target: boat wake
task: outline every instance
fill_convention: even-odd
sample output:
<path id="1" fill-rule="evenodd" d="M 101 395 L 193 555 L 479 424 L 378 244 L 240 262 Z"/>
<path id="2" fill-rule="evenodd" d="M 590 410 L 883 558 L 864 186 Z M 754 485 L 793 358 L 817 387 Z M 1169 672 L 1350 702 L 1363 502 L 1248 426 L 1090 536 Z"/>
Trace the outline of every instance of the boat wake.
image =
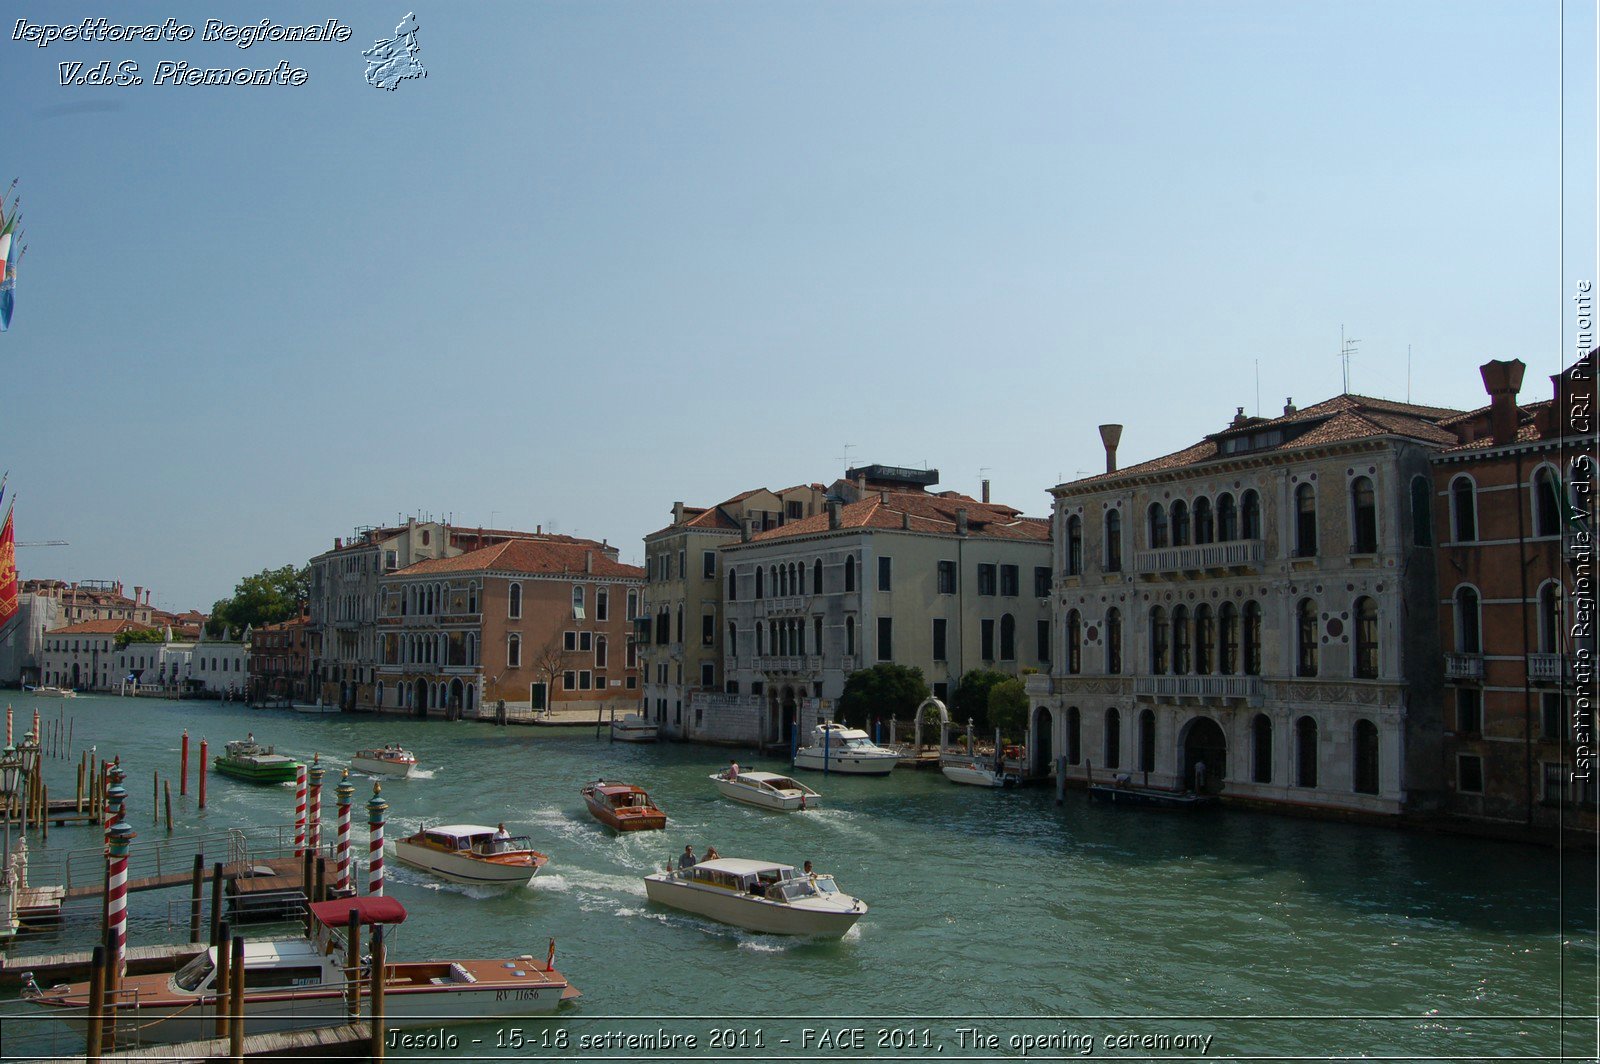
<path id="1" fill-rule="evenodd" d="M 418 768 L 414 768 L 410 774 L 409 778 L 414 779 L 430 780 L 435 778 L 438 770 L 429 770 Z"/>
<path id="2" fill-rule="evenodd" d="M 867 839 L 877 839 L 873 832 L 857 822 L 858 814 L 841 809 L 824 807 L 810 812 L 811 816 L 818 824 L 844 834 Z"/>

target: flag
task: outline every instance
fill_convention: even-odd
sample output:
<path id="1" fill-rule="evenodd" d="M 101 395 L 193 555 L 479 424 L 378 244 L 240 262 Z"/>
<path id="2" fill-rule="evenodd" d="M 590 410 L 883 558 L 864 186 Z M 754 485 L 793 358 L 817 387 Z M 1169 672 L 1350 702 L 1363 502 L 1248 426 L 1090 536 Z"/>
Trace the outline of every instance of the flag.
<path id="1" fill-rule="evenodd" d="M 0 529 L 0 627 L 4 627 L 18 612 L 18 581 L 15 560 L 15 541 L 12 510 L 8 509 L 4 525 Z"/>

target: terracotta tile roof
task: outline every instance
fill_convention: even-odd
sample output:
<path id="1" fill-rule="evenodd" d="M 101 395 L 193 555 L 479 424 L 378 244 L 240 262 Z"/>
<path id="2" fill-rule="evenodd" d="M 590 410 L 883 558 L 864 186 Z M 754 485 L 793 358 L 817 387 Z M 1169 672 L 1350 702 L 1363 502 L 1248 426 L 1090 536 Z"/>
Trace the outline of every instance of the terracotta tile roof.
<path id="1" fill-rule="evenodd" d="M 1050 524 L 1047 519 L 1022 517 L 1012 508 L 994 504 L 984 504 L 955 493 L 932 495 L 922 493 L 872 492 L 865 499 L 840 507 L 840 530 L 859 529 L 908 530 L 914 532 L 955 536 L 957 526 L 957 509 L 966 510 L 969 537 L 1007 539 L 1044 542 L 1050 539 Z M 752 543 L 830 532 L 829 514 L 825 511 L 752 536 Z"/>
<path id="2" fill-rule="evenodd" d="M 1345 394 L 1273 419 L 1253 419 L 1241 425 L 1232 425 L 1184 449 L 1108 473 L 1104 473 L 1069 482 L 1072 486 L 1094 483 L 1131 475 L 1177 469 L 1225 456 L 1218 441 L 1235 432 L 1253 432 L 1311 423 L 1304 431 L 1277 445 L 1240 452 L 1239 456 L 1292 451 L 1308 447 L 1384 435 L 1398 435 L 1441 446 L 1452 446 L 1458 438 L 1440 425 L 1446 420 L 1458 418 L 1463 412 L 1450 408 L 1426 406 L 1351 394 Z"/>
<path id="3" fill-rule="evenodd" d="M 50 636 L 73 635 L 113 635 L 132 630 L 142 630 L 148 627 L 124 620 L 102 619 L 81 622 L 48 631 L 46 635 Z"/>
<path id="4" fill-rule="evenodd" d="M 646 573 L 642 568 L 617 562 L 601 550 L 598 544 L 587 546 L 584 542 L 553 542 L 537 539 L 514 539 L 454 557 L 417 562 L 394 575 L 405 576 L 499 570 L 533 574 L 564 574 L 623 579 L 642 579 Z M 586 571 L 586 555 L 592 555 L 592 570 Z"/>

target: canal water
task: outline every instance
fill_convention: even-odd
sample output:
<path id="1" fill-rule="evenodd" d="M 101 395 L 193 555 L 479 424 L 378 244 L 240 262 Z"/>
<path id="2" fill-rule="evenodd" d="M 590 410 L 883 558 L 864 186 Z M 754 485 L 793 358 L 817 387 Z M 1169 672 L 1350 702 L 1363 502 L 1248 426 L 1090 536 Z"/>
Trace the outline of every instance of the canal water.
<path id="1" fill-rule="evenodd" d="M 176 794 L 181 731 L 214 750 L 243 735 L 338 769 L 358 747 L 396 741 L 419 754 L 423 777 L 385 783 L 391 841 L 425 821 L 505 823 L 552 857 L 530 888 L 498 893 L 444 883 L 389 860 L 389 890 L 412 914 L 393 940 L 392 957 L 543 955 L 554 936 L 557 966 L 584 994 L 555 1019 L 450 1028 L 395 1056 L 654 1059 L 1006 1058 L 1249 1056 L 1533 1057 L 1593 1054 L 1597 983 L 1594 855 L 1223 810 L 1181 814 L 1092 806 L 1077 792 L 1058 807 L 1047 788 L 992 792 L 949 784 L 938 772 L 901 770 L 882 780 L 804 774 L 825 797 L 824 809 L 784 816 L 721 800 L 707 775 L 726 766 L 729 750 L 680 744 L 614 745 L 588 728 L 542 729 L 247 709 L 237 705 L 89 697 L 35 701 L 13 694 L 19 736 L 34 709 L 71 723 L 72 753 L 44 764 L 53 797 L 72 794 L 79 749 L 120 755 L 129 777 L 130 821 L 144 841 L 167 837 L 152 819 L 152 773 L 173 780 L 175 836 L 291 822 L 293 786 L 257 787 L 211 774 L 207 810 Z M 821 943 L 748 933 L 648 904 L 641 880 L 689 844 L 731 855 L 817 864 L 871 910 L 842 941 Z M 644 785 L 669 814 L 667 831 L 615 836 L 587 816 L 578 787 L 600 775 Z M 132 895 L 131 944 L 183 940 L 186 888 Z M 73 1050 L 77 1041 L 6 999 L 0 1053 L 12 1057 Z M 89 946 L 98 928 L 94 908 L 79 903 L 58 934 L 25 939 L 15 952 L 50 953 Z M 96 845 L 97 828 L 60 828 L 34 850 L 41 866 L 66 850 Z M 743 767 L 785 770 L 782 762 L 739 753 Z M 357 808 L 371 795 L 371 780 L 357 779 Z M 331 838 L 333 771 L 323 801 Z M 365 826 L 356 827 L 352 848 L 365 851 Z"/>

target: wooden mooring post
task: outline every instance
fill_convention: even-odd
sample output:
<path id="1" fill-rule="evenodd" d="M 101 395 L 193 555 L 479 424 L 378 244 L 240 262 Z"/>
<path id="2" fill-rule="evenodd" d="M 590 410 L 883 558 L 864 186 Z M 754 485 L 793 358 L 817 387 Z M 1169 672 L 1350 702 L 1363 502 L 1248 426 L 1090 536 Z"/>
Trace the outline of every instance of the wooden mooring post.
<path id="1" fill-rule="evenodd" d="M 106 951 L 104 945 L 96 945 L 92 957 L 85 1048 L 85 1058 L 91 1062 L 101 1060 L 103 1046 L 103 1025 L 105 1009 L 106 971 Z"/>
<path id="2" fill-rule="evenodd" d="M 216 989 L 215 1002 L 215 1035 L 219 1038 L 228 1037 L 230 1032 L 229 1022 L 231 989 L 230 977 L 232 954 L 232 934 L 228 925 L 225 921 L 221 923 L 216 946 L 216 958 L 217 972 L 214 984 Z"/>
<path id="3" fill-rule="evenodd" d="M 230 1018 L 229 1037 L 230 1059 L 237 1064 L 243 1064 L 244 1059 L 243 1048 L 245 1029 L 244 996 L 245 978 L 245 938 L 237 935 L 232 942 L 232 962 L 230 966 L 229 1005 Z"/>
<path id="4" fill-rule="evenodd" d="M 204 853 L 196 853 L 194 858 L 190 891 L 189 936 L 190 942 L 198 944 L 201 940 L 200 930 L 201 926 L 204 872 Z"/>
<path id="5" fill-rule="evenodd" d="M 370 1058 L 374 1061 L 384 1060 L 385 1040 L 385 1004 L 386 954 L 384 938 L 384 925 L 376 924 L 372 936 L 372 959 L 370 1015 L 371 1040 L 370 1047 Z"/>
<path id="6" fill-rule="evenodd" d="M 224 877 L 223 872 L 225 865 L 221 862 L 215 862 L 213 866 L 210 923 L 210 944 L 215 947 L 220 944 L 222 918 Z"/>

